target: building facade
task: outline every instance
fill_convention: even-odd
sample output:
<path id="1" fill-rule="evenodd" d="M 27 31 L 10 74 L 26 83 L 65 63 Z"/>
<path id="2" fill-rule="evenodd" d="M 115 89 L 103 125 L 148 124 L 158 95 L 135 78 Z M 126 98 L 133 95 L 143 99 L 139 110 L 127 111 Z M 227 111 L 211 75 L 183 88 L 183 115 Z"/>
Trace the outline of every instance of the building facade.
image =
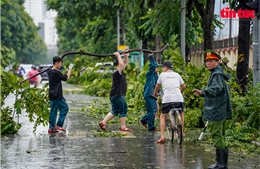
<path id="1" fill-rule="evenodd" d="M 32 18 L 35 24 L 35 25 L 40 27 L 40 29 L 38 32 L 48 47 L 51 46 L 53 47 L 56 46 L 58 38 L 57 31 L 55 25 L 55 17 L 57 16 L 57 12 L 53 10 L 51 10 L 47 11 L 46 5 L 44 1 L 45 0 L 25 0 L 24 4 L 25 10 Z"/>

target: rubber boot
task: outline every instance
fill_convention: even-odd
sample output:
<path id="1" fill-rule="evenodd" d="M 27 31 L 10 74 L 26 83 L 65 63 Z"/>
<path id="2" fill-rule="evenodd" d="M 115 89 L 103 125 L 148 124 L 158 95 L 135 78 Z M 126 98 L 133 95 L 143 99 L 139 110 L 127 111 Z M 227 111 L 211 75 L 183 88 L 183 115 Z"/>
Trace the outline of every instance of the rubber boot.
<path id="1" fill-rule="evenodd" d="M 226 149 L 216 149 L 216 157 L 217 163 L 209 166 L 208 169 L 228 169 L 228 148 L 224 148 Z"/>
<path id="2" fill-rule="evenodd" d="M 223 161 L 224 165 L 226 168 L 224 169 L 228 169 L 228 160 L 229 154 L 229 150 L 230 149 L 226 148 L 224 150 L 224 156 Z"/>
<path id="3" fill-rule="evenodd" d="M 207 168 L 209 169 L 213 169 L 216 165 L 216 164 L 212 164 Z M 216 154 L 215 160 L 217 164 L 218 158 L 217 153 L 217 148 L 216 151 L 215 156 Z"/>

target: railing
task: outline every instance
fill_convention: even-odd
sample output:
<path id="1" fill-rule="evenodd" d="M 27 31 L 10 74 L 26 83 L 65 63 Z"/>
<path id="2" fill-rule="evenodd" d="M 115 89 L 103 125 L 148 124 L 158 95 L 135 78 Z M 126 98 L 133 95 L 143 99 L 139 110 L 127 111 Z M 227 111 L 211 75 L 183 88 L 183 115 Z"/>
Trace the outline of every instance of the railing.
<path id="1" fill-rule="evenodd" d="M 238 37 L 234 37 L 234 38 L 225 39 L 216 41 L 213 42 L 213 49 L 218 49 L 225 48 L 234 47 L 238 46 Z M 201 44 L 196 45 L 192 45 L 191 50 L 191 52 L 204 50 L 204 46 L 202 42 Z"/>
<path id="2" fill-rule="evenodd" d="M 229 67 L 234 68 L 235 68 L 235 64 L 237 63 L 238 55 L 238 37 L 233 38 L 215 41 L 213 43 L 213 50 L 214 50 L 219 53 L 222 58 L 226 57 L 229 60 L 228 65 Z M 188 55 L 188 58 L 190 62 L 197 66 L 202 66 L 204 63 L 204 57 L 203 52 L 204 54 L 203 44 L 199 44 L 197 45 L 193 45 Z M 249 53 L 249 67 L 252 68 L 253 62 L 253 50 L 252 46 L 250 46 Z"/>

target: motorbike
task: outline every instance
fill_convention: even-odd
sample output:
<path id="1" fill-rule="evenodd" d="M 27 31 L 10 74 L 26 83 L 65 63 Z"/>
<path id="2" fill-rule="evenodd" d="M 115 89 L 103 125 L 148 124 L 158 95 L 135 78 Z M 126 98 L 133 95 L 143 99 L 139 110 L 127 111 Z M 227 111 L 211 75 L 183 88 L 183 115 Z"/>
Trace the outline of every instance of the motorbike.
<path id="1" fill-rule="evenodd" d="M 29 80 L 30 86 L 30 88 L 37 88 L 37 82 L 32 80 Z"/>

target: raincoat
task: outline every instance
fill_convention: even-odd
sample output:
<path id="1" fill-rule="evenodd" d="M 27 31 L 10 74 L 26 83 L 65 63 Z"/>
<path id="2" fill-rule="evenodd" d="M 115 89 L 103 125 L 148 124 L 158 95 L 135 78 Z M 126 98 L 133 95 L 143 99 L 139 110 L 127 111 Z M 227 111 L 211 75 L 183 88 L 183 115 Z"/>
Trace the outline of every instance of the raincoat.
<path id="1" fill-rule="evenodd" d="M 217 66 L 215 69 L 211 70 L 211 75 L 208 81 L 207 88 L 203 90 L 202 91 L 202 96 L 205 97 L 203 119 L 209 121 L 221 121 L 229 119 L 232 119 L 231 107 L 230 96 L 230 92 L 228 86 L 225 81 L 227 81 L 231 78 L 225 74 L 220 66 Z"/>
<path id="2" fill-rule="evenodd" d="M 153 95 L 153 93 L 158 79 L 158 75 L 155 71 L 155 69 L 158 65 L 153 56 L 149 56 L 150 63 L 149 64 L 149 69 L 146 74 L 146 82 L 144 86 L 144 97 L 149 96 L 155 97 Z"/>

